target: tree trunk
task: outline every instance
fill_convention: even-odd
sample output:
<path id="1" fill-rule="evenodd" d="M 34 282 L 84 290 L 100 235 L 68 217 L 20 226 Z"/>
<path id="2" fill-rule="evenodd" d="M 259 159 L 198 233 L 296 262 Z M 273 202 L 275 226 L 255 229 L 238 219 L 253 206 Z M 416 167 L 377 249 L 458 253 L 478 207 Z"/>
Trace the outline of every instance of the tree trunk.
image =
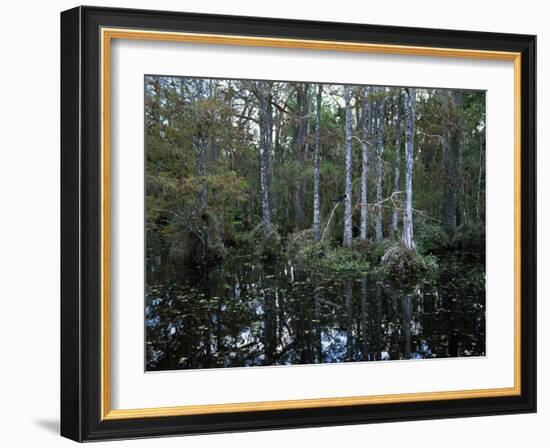
<path id="1" fill-rule="evenodd" d="M 415 120 L 416 98 L 416 89 L 406 89 L 404 101 L 406 125 L 405 134 L 405 176 L 406 204 L 403 219 L 402 244 L 407 248 L 411 250 L 415 248 L 415 244 L 413 238 L 412 196 L 413 197 L 412 185 L 414 144 L 414 130 Z"/>
<path id="2" fill-rule="evenodd" d="M 321 114 L 322 92 L 322 84 L 319 84 L 318 87 L 316 101 L 316 127 L 315 140 L 314 157 L 313 180 L 313 226 L 314 240 L 317 244 L 321 238 L 320 200 L 320 152 L 321 130 Z"/>
<path id="3" fill-rule="evenodd" d="M 401 110 L 400 105 L 401 99 L 401 95 L 397 94 L 394 98 L 395 105 L 396 125 L 396 145 L 394 170 L 394 174 L 393 193 L 400 191 L 400 170 L 401 156 L 400 152 L 401 140 Z M 399 214 L 399 210 L 396 208 L 394 208 L 392 218 L 392 228 L 396 233 L 398 229 Z"/>
<path id="4" fill-rule="evenodd" d="M 367 237 L 368 221 L 367 189 L 368 169 L 368 148 L 371 131 L 371 124 L 372 106 L 370 98 L 369 99 L 370 88 L 366 87 L 363 92 L 363 106 L 362 121 L 363 125 L 362 134 L 362 148 L 361 171 L 361 206 L 360 239 L 362 241 L 366 241 Z"/>
<path id="5" fill-rule="evenodd" d="M 462 92 L 454 89 L 451 94 L 452 103 L 451 107 L 452 111 L 451 115 L 453 124 L 450 131 L 449 145 L 447 149 L 447 155 L 445 161 L 446 187 L 443 204 L 443 226 L 449 237 L 453 236 L 457 226 L 457 219 L 458 201 L 460 162 L 460 150 L 462 138 L 463 127 Z"/>
<path id="6" fill-rule="evenodd" d="M 259 116 L 260 137 L 259 148 L 260 186 L 261 192 L 263 220 L 263 233 L 265 242 L 269 239 L 271 231 L 271 213 L 269 187 L 268 170 L 268 160 L 271 142 L 271 129 L 268 127 L 271 122 L 268 117 L 269 110 L 268 103 L 270 95 L 270 85 L 265 81 L 258 81 Z"/>
<path id="7" fill-rule="evenodd" d="M 275 152 L 273 134 L 273 128 L 274 124 L 273 119 L 273 93 L 270 87 L 267 98 L 266 113 L 266 129 L 268 145 L 267 163 L 268 169 L 268 189 L 270 197 L 271 212 L 272 216 L 276 216 L 276 209 L 274 181 L 274 164 Z"/>
<path id="8" fill-rule="evenodd" d="M 305 192 L 304 180 L 300 174 L 302 170 L 304 161 L 306 160 L 308 149 L 307 137 L 309 132 L 309 118 L 310 112 L 309 83 L 298 85 L 297 92 L 298 121 L 295 138 L 296 156 L 297 169 L 296 172 L 294 190 L 294 207 L 295 223 L 298 228 L 304 221 L 304 212 L 303 208 Z"/>
<path id="9" fill-rule="evenodd" d="M 378 102 L 377 113 L 377 128 L 376 151 L 376 194 L 375 217 L 375 235 L 376 241 L 381 241 L 383 238 L 382 223 L 382 207 L 381 203 L 382 197 L 382 164 L 383 142 L 385 119 L 385 96 L 381 97 Z M 384 94 L 384 90 L 382 87 L 382 91 Z"/>
<path id="10" fill-rule="evenodd" d="M 344 225 L 343 246 L 347 247 L 351 247 L 352 243 L 352 141 L 350 97 L 350 89 L 348 85 L 344 85 L 345 115 L 345 185 L 344 208 Z"/>
<path id="11" fill-rule="evenodd" d="M 481 195 L 482 174 L 484 165 L 484 145 L 483 134 L 480 134 L 480 141 L 479 160 L 478 164 L 479 166 L 477 187 L 476 200 L 476 222 L 478 225 L 481 221 L 480 209 Z"/>
<path id="12" fill-rule="evenodd" d="M 152 120 L 154 124 L 157 128 L 157 134 L 160 138 L 161 114 L 161 92 L 160 77 L 156 76 L 153 79 L 152 83 L 154 94 L 155 99 L 151 107 L 152 111 Z"/>
<path id="13" fill-rule="evenodd" d="M 200 179 L 201 187 L 199 194 L 199 202 L 201 210 L 205 210 L 207 206 L 206 168 L 207 157 L 206 152 L 206 136 L 203 127 L 204 125 L 203 120 L 204 112 L 200 109 L 204 106 L 200 103 L 204 100 L 204 80 L 197 80 L 196 88 L 196 109 L 198 128 L 195 138 L 195 144 L 198 150 L 197 169 L 198 175 Z"/>
<path id="14" fill-rule="evenodd" d="M 199 152 L 198 159 L 198 173 L 200 177 L 201 181 L 201 189 L 199 193 L 200 207 L 204 210 L 207 206 L 207 198 L 206 175 L 206 144 L 204 136 L 199 135 L 197 139 L 197 144 Z"/>

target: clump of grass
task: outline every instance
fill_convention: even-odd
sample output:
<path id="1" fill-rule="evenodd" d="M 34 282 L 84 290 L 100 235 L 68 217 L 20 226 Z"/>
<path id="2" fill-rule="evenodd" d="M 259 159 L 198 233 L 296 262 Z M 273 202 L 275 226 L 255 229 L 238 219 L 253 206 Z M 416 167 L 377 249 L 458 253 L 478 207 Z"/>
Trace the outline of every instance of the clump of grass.
<path id="1" fill-rule="evenodd" d="M 321 252 L 321 256 L 314 260 L 319 268 L 340 273 L 350 273 L 367 274 L 370 270 L 370 265 L 366 251 L 359 247 L 355 246 L 351 248 L 337 247 L 332 247 Z"/>
<path id="2" fill-rule="evenodd" d="M 380 265 L 382 258 L 387 251 L 394 243 L 394 242 L 388 239 L 378 241 L 371 241 L 364 245 L 370 262 L 374 266 Z"/>
<path id="3" fill-rule="evenodd" d="M 435 278 L 438 270 L 438 265 L 437 258 L 431 255 L 424 255 L 415 250 L 408 249 L 399 243 L 393 243 L 381 258 L 380 271 L 390 279 L 402 283 L 432 282 Z"/>
<path id="4" fill-rule="evenodd" d="M 339 273 L 350 273 L 365 274 L 370 271 L 370 266 L 368 251 L 365 247 L 359 244 L 354 244 L 351 248 L 336 246 L 329 241 L 325 241 L 318 243 L 314 243 L 311 231 L 304 231 L 290 236 L 287 245 L 287 255 L 291 258 L 298 264 L 306 268 L 314 269 Z"/>

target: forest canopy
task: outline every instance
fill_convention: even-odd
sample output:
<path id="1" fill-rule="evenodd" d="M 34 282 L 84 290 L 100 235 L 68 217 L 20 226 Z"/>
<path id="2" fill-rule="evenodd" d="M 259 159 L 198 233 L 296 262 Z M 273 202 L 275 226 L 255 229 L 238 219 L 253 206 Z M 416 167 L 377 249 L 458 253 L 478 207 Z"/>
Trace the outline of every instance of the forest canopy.
<path id="1" fill-rule="evenodd" d="M 485 141 L 485 92 L 477 91 L 264 81 L 212 79 L 158 76 L 145 76 L 146 113 L 147 259 L 151 266 L 164 262 L 200 264 L 211 263 L 233 252 L 253 250 L 270 257 L 283 253 L 301 254 L 304 246 L 323 245 L 351 247 L 360 244 L 364 251 L 369 251 L 369 242 L 395 241 L 408 250 L 428 252 L 445 248 L 461 235 L 473 243 L 484 245 L 485 195 L 484 149 Z"/>

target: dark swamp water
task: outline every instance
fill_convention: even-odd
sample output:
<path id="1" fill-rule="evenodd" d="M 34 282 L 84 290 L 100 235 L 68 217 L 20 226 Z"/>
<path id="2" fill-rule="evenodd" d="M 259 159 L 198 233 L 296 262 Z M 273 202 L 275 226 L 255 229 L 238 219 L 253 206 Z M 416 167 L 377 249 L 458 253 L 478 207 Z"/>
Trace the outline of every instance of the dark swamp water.
<path id="1" fill-rule="evenodd" d="M 374 275 L 350 276 L 302 271 L 288 262 L 267 262 L 235 257 L 218 266 L 206 269 L 188 269 L 177 271 L 173 268 L 148 274 L 146 293 L 146 367 L 147 371 L 276 365 L 284 365 L 478 356 L 485 356 L 485 279 L 483 265 L 450 260 L 440 262 L 439 276 L 434 285 L 398 287 Z"/>

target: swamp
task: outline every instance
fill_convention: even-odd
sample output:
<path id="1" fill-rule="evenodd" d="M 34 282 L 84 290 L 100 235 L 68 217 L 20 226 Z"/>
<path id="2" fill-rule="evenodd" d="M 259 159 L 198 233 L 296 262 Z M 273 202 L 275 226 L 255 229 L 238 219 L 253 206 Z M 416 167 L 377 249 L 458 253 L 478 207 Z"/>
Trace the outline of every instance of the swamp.
<path id="1" fill-rule="evenodd" d="M 485 356 L 485 92 L 480 91 L 257 80 L 239 80 L 147 75 L 145 79 L 146 229 L 145 341 L 147 370 L 173 370 Z"/>

